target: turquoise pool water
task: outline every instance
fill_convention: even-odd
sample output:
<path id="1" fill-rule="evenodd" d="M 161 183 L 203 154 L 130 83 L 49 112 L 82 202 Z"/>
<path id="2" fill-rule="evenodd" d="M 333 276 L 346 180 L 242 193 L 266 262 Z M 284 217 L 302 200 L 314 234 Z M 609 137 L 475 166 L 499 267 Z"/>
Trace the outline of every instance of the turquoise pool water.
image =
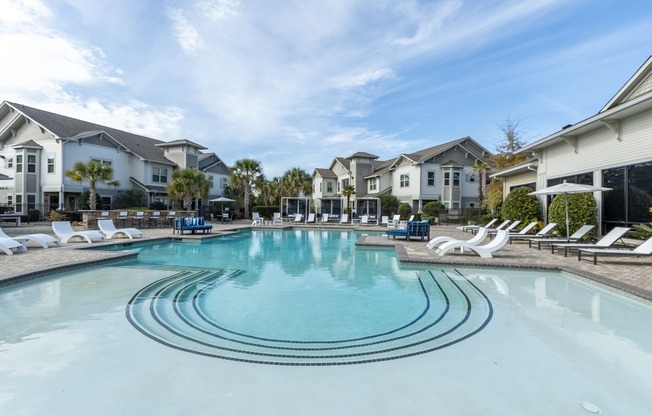
<path id="1" fill-rule="evenodd" d="M 377 415 L 416 414 L 471 414 L 586 415 L 597 409 L 603 414 L 645 415 L 652 404 L 647 389 L 652 381 L 652 334 L 649 329 L 651 306 L 559 273 L 518 270 L 400 266 L 392 250 L 354 247 L 360 233 L 311 230 L 273 231 L 245 233 L 198 243 L 174 242 L 119 247 L 139 252 L 138 260 L 77 271 L 0 288 L 0 414 L 37 415 L 192 414 Z"/>

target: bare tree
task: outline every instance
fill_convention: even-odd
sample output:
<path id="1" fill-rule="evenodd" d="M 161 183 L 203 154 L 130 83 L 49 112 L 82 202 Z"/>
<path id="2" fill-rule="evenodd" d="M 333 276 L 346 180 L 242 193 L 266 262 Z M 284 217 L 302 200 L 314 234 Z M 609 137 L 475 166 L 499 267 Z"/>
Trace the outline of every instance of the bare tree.
<path id="1" fill-rule="evenodd" d="M 508 114 L 506 119 L 500 128 L 504 135 L 496 147 L 497 154 L 491 160 L 498 170 L 502 170 L 522 162 L 527 159 L 527 154 L 516 154 L 520 149 L 524 147 L 525 143 L 525 138 L 526 132 L 520 127 L 520 120 L 513 121 Z"/>

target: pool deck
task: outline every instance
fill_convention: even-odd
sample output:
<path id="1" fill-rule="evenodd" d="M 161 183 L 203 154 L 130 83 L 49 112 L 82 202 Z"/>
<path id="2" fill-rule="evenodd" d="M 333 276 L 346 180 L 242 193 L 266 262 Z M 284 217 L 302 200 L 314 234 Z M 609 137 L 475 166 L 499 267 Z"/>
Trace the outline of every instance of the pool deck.
<path id="1" fill-rule="evenodd" d="M 578 262 L 575 252 L 566 257 L 562 254 L 551 254 L 550 249 L 528 248 L 527 241 L 509 244 L 495 253 L 493 258 L 482 258 L 470 253 L 439 256 L 425 247 L 426 240 L 389 239 L 385 236 L 370 235 L 363 237 L 357 242 L 357 246 L 376 246 L 396 247 L 399 258 L 402 262 L 426 263 L 435 265 L 525 268 L 562 270 L 622 291 L 627 294 L 652 301 L 652 257 L 599 257 L 597 266 L 593 264 L 591 256 Z M 69 243 L 59 247 L 44 249 L 29 243 L 27 252 L 10 256 L 0 253 L 0 284 L 28 278 L 34 278 L 73 268 L 128 258 L 137 254 L 86 249 L 92 247 L 129 243 L 129 239 L 115 239 L 102 243 Z M 251 222 L 245 221 L 228 224 L 213 223 L 213 231 L 209 234 L 173 234 L 170 228 L 149 228 L 142 229 L 145 238 L 132 241 L 148 241 L 171 238 L 189 240 L 212 238 L 250 228 Z M 39 233 L 53 235 L 50 223 L 23 223 L 19 228 L 2 222 L 2 230 L 10 236 Z M 469 239 L 471 234 L 465 233 L 453 226 L 434 226 L 431 230 L 431 237 L 442 235 L 463 239 Z M 353 229 L 373 231 L 385 231 L 385 227 L 371 226 L 346 226 L 326 225 L 323 229 Z M 316 225 L 298 225 L 288 223 L 281 226 L 256 227 L 256 229 L 311 228 L 320 227 Z"/>

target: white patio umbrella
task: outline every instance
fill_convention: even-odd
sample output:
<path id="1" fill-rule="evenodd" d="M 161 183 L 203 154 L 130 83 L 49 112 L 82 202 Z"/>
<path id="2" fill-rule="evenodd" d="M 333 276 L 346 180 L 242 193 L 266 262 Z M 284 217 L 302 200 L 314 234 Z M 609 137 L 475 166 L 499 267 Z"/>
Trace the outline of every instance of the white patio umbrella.
<path id="1" fill-rule="evenodd" d="M 606 191 L 611 190 L 611 188 L 600 187 L 589 185 L 569 183 L 564 180 L 563 183 L 544 188 L 528 194 L 529 195 L 543 195 L 564 194 L 567 240 L 569 237 L 569 222 L 568 205 L 567 194 L 587 193 L 591 192 Z"/>
<path id="2" fill-rule="evenodd" d="M 210 199 L 209 202 L 220 202 L 221 204 L 221 211 L 223 211 L 223 204 L 226 202 L 235 202 L 235 200 L 233 199 L 222 196 L 221 196 L 217 198 Z"/>

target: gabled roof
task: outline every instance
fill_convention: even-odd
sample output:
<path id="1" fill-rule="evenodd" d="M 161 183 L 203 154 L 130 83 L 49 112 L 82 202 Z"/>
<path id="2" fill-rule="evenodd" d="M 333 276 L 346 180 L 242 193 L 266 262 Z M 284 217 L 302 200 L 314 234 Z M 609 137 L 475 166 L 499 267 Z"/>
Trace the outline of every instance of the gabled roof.
<path id="1" fill-rule="evenodd" d="M 648 93 L 652 91 L 652 55 L 646 61 L 627 82 L 600 111 L 601 113 L 640 96 Z"/>
<path id="2" fill-rule="evenodd" d="M 175 140 L 167 142 L 163 142 L 156 144 L 156 146 L 161 147 L 168 147 L 182 145 L 188 145 L 194 147 L 195 147 L 200 150 L 204 150 L 208 148 L 201 145 L 186 139 L 177 139 L 179 140 Z"/>
<path id="3" fill-rule="evenodd" d="M 336 162 L 340 163 L 349 173 L 350 171 L 350 159 L 346 158 L 339 157 L 335 157 L 334 161 L 331 164 L 331 169 Z"/>
<path id="4" fill-rule="evenodd" d="M 620 123 L 622 119 L 633 116 L 652 109 L 652 56 L 645 63 L 615 96 L 595 115 L 574 124 L 565 126 L 560 130 L 528 145 L 520 149 L 519 153 L 529 153 L 563 142 L 568 143 L 570 149 L 576 149 L 576 137 L 600 128 L 608 128 L 619 140 L 620 132 Z"/>
<path id="5" fill-rule="evenodd" d="M 332 170 L 323 168 L 315 168 L 314 174 L 318 174 L 323 178 L 332 178 L 336 180 L 337 176 Z"/>
<path id="6" fill-rule="evenodd" d="M 495 178 L 503 178 L 512 176 L 524 173 L 529 171 L 536 175 L 537 168 L 538 164 L 538 158 L 530 158 L 516 165 L 510 167 L 503 170 L 490 175 L 490 177 Z"/>
<path id="7" fill-rule="evenodd" d="M 484 161 L 488 161 L 491 153 L 481 145 L 471 138 L 467 136 L 459 139 L 420 150 L 416 152 L 407 154 L 402 154 L 394 160 L 392 167 L 399 163 L 402 158 L 406 159 L 415 164 L 420 164 L 454 147 L 458 146 L 468 152 L 476 159 Z M 482 154 L 478 154 L 470 149 L 468 148 L 471 146 L 464 146 L 468 143 L 472 144 L 475 147 L 479 149 Z"/>
<path id="8" fill-rule="evenodd" d="M 142 159 L 169 165 L 175 165 L 172 162 L 164 157 L 163 150 L 156 146 L 157 144 L 166 143 L 162 141 L 85 121 L 65 116 L 19 104 L 5 101 L 5 104 L 13 108 L 58 138 L 75 140 L 104 132 L 124 148 Z"/>

